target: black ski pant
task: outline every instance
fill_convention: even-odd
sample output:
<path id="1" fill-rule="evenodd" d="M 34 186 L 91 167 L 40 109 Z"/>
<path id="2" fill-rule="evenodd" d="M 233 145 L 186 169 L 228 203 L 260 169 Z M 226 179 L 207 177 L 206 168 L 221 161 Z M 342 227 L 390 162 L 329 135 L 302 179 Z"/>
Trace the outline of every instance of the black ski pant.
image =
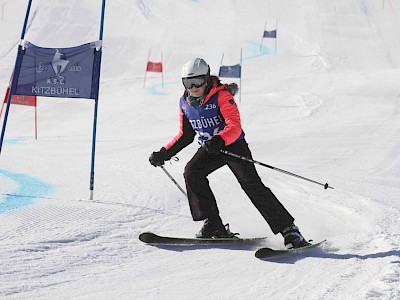
<path id="1" fill-rule="evenodd" d="M 192 216 L 194 221 L 199 221 L 208 218 L 212 218 L 219 215 L 217 203 L 208 181 L 207 176 L 214 171 L 226 165 L 228 166 L 235 176 L 246 194 L 270 226 L 274 234 L 280 233 L 283 229 L 293 224 L 294 219 L 274 195 L 271 190 L 263 184 L 256 170 L 254 164 L 234 157 L 223 154 L 213 155 L 208 154 L 204 148 L 199 148 L 197 152 L 187 164 L 185 168 L 184 175 L 189 203 Z M 242 140 L 225 147 L 224 149 L 233 153 L 250 158 L 252 158 L 247 142 Z"/>

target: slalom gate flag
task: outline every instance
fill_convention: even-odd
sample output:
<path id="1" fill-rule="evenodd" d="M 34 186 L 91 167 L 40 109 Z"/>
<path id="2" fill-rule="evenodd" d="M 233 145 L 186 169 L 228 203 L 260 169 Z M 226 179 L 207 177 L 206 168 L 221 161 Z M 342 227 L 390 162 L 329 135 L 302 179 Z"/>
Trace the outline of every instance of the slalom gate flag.
<path id="1" fill-rule="evenodd" d="M 147 65 L 146 71 L 149 72 L 161 72 L 161 73 L 163 72 L 162 67 L 162 63 L 160 62 L 153 62 L 149 61 L 148 60 Z"/>
<path id="2" fill-rule="evenodd" d="M 14 104 L 29 106 L 36 106 L 36 96 L 15 95 L 12 95 L 11 99 L 11 103 Z M 11 76 L 9 84 L 10 84 L 7 88 L 3 103 L 7 103 L 10 92 L 10 88 L 12 77 L 13 76 Z M 1 117 L 1 112 L 0 115 Z"/>
<path id="3" fill-rule="evenodd" d="M 11 102 L 13 104 L 23 105 L 28 106 L 36 106 L 36 96 L 15 95 L 12 95 Z M 10 87 L 8 87 L 4 98 L 4 103 L 7 103 L 10 90 Z"/>
<path id="4" fill-rule="evenodd" d="M 232 78 L 241 78 L 241 65 L 239 64 L 231 66 L 220 66 L 219 73 L 219 77 Z"/>
<path id="5" fill-rule="evenodd" d="M 30 11 L 33 0 L 28 0 L 27 8 L 16 59 L 8 96 L 6 110 L 0 137 L 0 155 L 2 149 L 10 107 L 12 102 L 13 96 L 18 95 L 16 98 L 20 104 L 24 103 L 33 104 L 25 97 L 33 97 L 40 96 L 49 97 L 94 99 L 93 129 L 92 136 L 92 148 L 90 178 L 90 200 L 93 200 L 94 182 L 94 172 L 96 143 L 97 121 L 98 103 L 102 49 L 103 32 L 106 0 L 102 0 L 100 24 L 99 40 L 74 47 L 66 48 L 46 48 L 37 46 L 25 40 L 25 35 L 28 25 Z M 35 124 L 36 122 L 36 105 L 35 107 Z M 24 95 L 21 99 L 19 95 Z"/>
<path id="6" fill-rule="evenodd" d="M 18 53 L 22 58 L 21 66 L 15 93 L 12 94 L 31 96 L 59 97 L 66 98 L 79 98 L 96 99 L 98 94 L 98 81 L 100 69 L 100 58 L 99 51 L 95 51 L 95 48 L 100 46 L 95 42 L 88 43 L 80 46 L 68 48 L 44 48 L 33 45 L 29 42 L 25 42 L 23 50 Z"/>
<path id="7" fill-rule="evenodd" d="M 274 31 L 264 31 L 263 37 L 266 38 L 276 38 L 277 36 L 277 30 L 272 30 Z"/>

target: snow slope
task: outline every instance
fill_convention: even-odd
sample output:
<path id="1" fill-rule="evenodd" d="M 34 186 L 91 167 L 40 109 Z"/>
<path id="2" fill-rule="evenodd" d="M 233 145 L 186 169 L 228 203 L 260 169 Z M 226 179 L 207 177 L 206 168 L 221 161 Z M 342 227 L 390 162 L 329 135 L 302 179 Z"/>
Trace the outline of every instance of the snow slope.
<path id="1" fill-rule="evenodd" d="M 12 105 L 0 160 L 0 297 L 6 299 L 400 299 L 400 205 L 398 201 L 400 166 L 400 16 L 400 2 L 392 0 L 306 0 L 198 1 L 115 0 L 107 2 L 99 107 L 94 200 L 88 200 L 93 102 L 86 100 L 40 98 L 38 102 L 38 141 L 33 138 L 33 108 Z M 262 262 L 253 257 L 255 246 L 236 249 L 157 248 L 143 244 L 137 239 L 140 232 L 148 230 L 180 236 L 193 236 L 202 225 L 191 220 L 186 199 L 162 171 L 148 164 L 148 155 L 167 143 L 177 132 L 178 99 L 182 92 L 179 75 L 182 64 L 195 55 L 205 58 L 216 75 L 223 52 L 225 65 L 238 63 L 241 48 L 243 52 L 242 88 L 239 106 L 246 135 L 255 159 L 333 186 L 329 189 L 257 166 L 261 177 L 293 215 L 306 238 L 317 240 L 328 239 L 323 247 L 273 262 Z M 34 0 L 26 40 L 46 48 L 75 46 L 98 38 L 101 0 Z M 228 169 L 222 168 L 209 177 L 218 200 L 223 220 L 243 236 L 267 236 L 266 244 L 282 248 L 282 236 L 275 236 L 244 194 Z M 0 90 L 5 91 L 13 68 L 27 1 L 0 0 Z M 166 169 L 183 185 L 182 170 L 197 147 L 194 143 L 179 154 L 179 161 L 166 165 Z M 144 71 L 149 48 L 152 61 L 158 61 L 163 52 L 164 89 L 159 74 L 149 74 L 144 88 Z M 271 31 L 278 22 L 277 54 L 273 40 L 264 39 L 260 50 L 261 36 L 267 20 L 266 29 Z"/>

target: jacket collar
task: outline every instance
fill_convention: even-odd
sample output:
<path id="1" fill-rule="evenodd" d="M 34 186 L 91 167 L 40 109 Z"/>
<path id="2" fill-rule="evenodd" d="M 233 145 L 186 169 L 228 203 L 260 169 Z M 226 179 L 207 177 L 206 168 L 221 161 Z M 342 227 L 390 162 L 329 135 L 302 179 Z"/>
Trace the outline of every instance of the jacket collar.
<path id="1" fill-rule="evenodd" d="M 218 87 L 216 82 L 213 82 L 212 88 L 206 96 L 203 102 L 203 104 L 207 102 L 212 96 L 221 90 L 225 89 L 228 85 L 229 84 L 223 84 L 219 86 Z"/>

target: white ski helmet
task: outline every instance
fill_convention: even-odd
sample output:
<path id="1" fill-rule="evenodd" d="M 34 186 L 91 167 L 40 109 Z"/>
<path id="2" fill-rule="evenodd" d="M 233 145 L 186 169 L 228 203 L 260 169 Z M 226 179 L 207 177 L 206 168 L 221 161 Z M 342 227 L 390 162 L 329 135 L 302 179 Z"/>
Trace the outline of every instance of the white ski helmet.
<path id="1" fill-rule="evenodd" d="M 204 75 L 206 76 L 206 79 L 208 79 L 210 75 L 210 68 L 209 66 L 204 59 L 200 58 L 193 58 L 195 59 L 191 59 L 184 64 L 182 68 L 181 78 L 189 78 Z"/>

